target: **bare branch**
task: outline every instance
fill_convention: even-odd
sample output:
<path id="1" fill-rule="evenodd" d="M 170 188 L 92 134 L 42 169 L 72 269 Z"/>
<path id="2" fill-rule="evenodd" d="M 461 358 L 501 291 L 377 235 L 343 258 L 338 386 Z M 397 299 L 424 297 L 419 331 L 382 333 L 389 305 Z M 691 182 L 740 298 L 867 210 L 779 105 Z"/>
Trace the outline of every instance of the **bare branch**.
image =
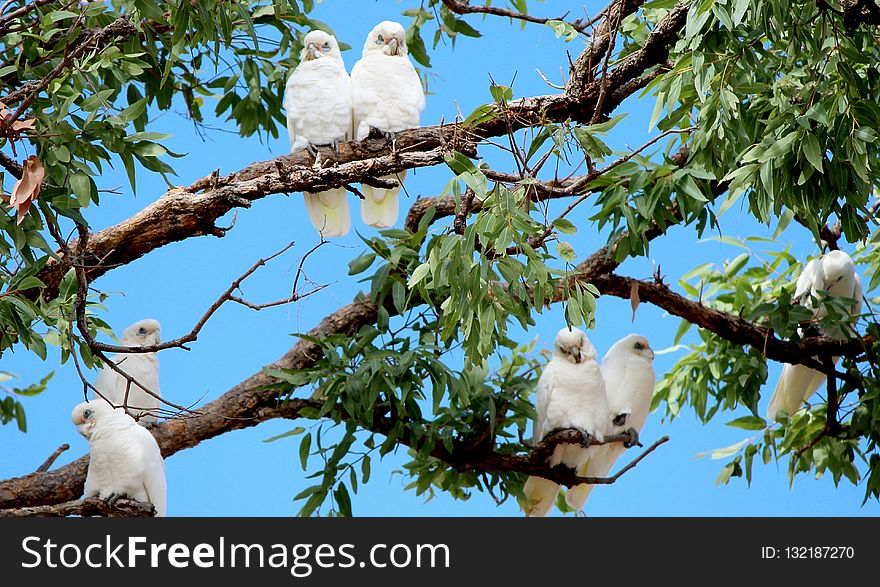
<path id="1" fill-rule="evenodd" d="M 443 3 L 449 10 L 458 14 L 485 14 L 504 17 L 522 21 L 540 24 L 545 24 L 552 20 L 566 21 L 567 13 L 555 18 L 546 18 L 536 17 L 528 14 L 505 8 L 488 5 L 471 5 L 468 0 L 442 0 Z M 579 19 L 567 23 L 579 32 L 584 32 L 590 24 L 586 19 Z"/>
<path id="2" fill-rule="evenodd" d="M 65 443 L 60 446 L 37 468 L 35 472 L 43 472 L 48 470 L 61 454 L 67 450 L 71 447 Z"/>

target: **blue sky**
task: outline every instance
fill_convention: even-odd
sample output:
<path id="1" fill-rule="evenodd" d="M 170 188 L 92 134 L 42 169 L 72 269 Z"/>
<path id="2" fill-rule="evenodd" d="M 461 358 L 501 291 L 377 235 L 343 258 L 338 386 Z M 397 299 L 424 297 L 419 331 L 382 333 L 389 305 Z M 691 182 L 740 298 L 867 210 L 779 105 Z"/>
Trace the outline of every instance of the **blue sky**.
<path id="1" fill-rule="evenodd" d="M 239 211 L 233 228 L 225 238 L 201 237 L 164 247 L 131 264 L 112 271 L 93 284 L 110 295 L 104 317 L 117 332 L 143 317 L 159 319 L 165 340 L 186 333 L 230 282 L 258 260 L 295 241 L 297 246 L 246 281 L 242 292 L 250 301 L 263 302 L 287 297 L 299 257 L 317 242 L 299 193 L 260 199 L 251 209 Z M 641 439 L 647 444 L 666 434 L 672 439 L 611 486 L 596 488 L 588 504 L 589 515 L 694 516 L 853 516 L 880 515 L 876 501 L 861 507 L 863 488 L 801 476 L 790 489 L 785 464 L 755 465 L 751 489 L 740 479 L 716 488 L 713 481 L 725 461 L 695 458 L 695 454 L 736 443 L 751 434 L 722 424 L 746 413 L 743 408 L 703 426 L 685 410 L 675 422 L 662 421 L 660 413 L 651 414 Z M 173 348 L 160 354 L 162 394 L 181 405 L 199 405 L 217 397 L 237 383 L 279 357 L 296 341 L 291 333 L 308 331 L 324 316 L 351 300 L 360 286 L 347 275 L 347 262 L 363 249 L 354 229 L 370 236 L 373 229 L 361 225 L 356 202 L 352 201 L 353 233 L 319 250 L 305 266 L 312 281 L 332 284 L 320 294 L 291 305 L 257 312 L 228 303 L 210 320 L 189 352 Z M 263 440 L 303 423 L 273 420 L 251 429 L 229 433 L 172 456 L 166 461 L 169 516 L 294 515 L 300 506 L 291 498 L 311 482 L 298 465 L 296 437 L 265 444 Z M 556 93 L 541 80 L 537 68 L 558 84 L 569 53 L 578 54 L 581 40 L 568 45 L 546 26 L 509 24 L 504 19 L 467 18 L 484 34 L 482 39 L 459 38 L 454 48 L 442 44 L 431 52 L 430 92 L 421 122 L 426 125 L 453 118 L 489 101 L 489 75 L 504 85 L 516 76 L 515 97 Z M 71 363 L 60 365 L 57 351 L 44 363 L 20 348 L 0 358 L 0 369 L 17 373 L 26 385 L 54 368 L 56 375 L 44 395 L 24 400 L 30 430 L 24 435 L 10 425 L 0 428 L 0 479 L 30 473 L 62 442 L 73 447 L 57 463 L 64 464 L 88 450 L 69 420 L 71 408 L 82 399 L 82 386 Z M 352 497 L 355 516 L 514 516 L 520 513 L 514 500 L 498 506 L 487 494 L 476 493 L 465 503 L 440 494 L 430 501 L 403 488 L 409 480 L 393 471 L 403 468 L 404 451 L 374 463 L 371 482 Z M 171 161 L 180 177 L 174 182 L 184 186 L 219 167 L 224 174 L 289 151 L 287 135 L 267 143 L 213 130 L 202 142 L 181 110 L 158 119 L 151 130 L 175 134 L 165 144 L 188 157 Z M 730 260 L 742 251 L 715 241 L 697 243 L 692 228 L 675 228 L 653 244 L 649 259 L 627 260 L 620 273 L 646 279 L 658 262 L 671 283 L 697 264 Z M 680 320 L 644 303 L 631 324 L 629 301 L 604 296 L 598 301 L 597 328 L 587 333 L 601 354 L 628 331 L 647 335 L 655 349 L 669 348 Z M 367 31 L 380 20 L 401 20 L 400 11 L 417 2 L 339 0 L 318 4 L 312 16 L 333 26 L 338 38 L 354 48 L 342 54 L 349 70 L 357 59 Z M 105 195 L 100 207 L 84 212 L 95 231 L 115 224 L 150 204 L 166 189 L 160 177 L 139 172 L 138 193 L 133 195 L 120 165 L 98 181 L 101 188 L 120 186 L 121 195 Z M 619 110 L 631 113 L 615 130 L 610 143 L 617 148 L 635 147 L 646 139 L 653 99 L 631 99 Z M 405 181 L 410 200 L 401 202 L 401 220 L 412 198 L 437 194 L 450 176 L 445 167 L 412 171 Z M 539 348 L 548 347 L 563 321 L 561 306 L 537 316 L 538 325 L 533 332 L 510 331 L 523 342 L 537 335 Z M 591 211 L 587 202 L 570 217 L 582 229 L 572 242 L 580 257 L 590 253 L 606 241 L 585 222 Z M 736 237 L 769 233 L 734 207 L 722 217 L 723 234 Z M 807 233 L 793 226 L 780 237 L 801 258 L 815 252 Z M 556 16 L 581 3 L 551 1 L 531 4 L 535 14 Z M 658 355 L 654 364 L 658 377 L 672 366 L 679 353 Z M 774 383 L 781 367 L 771 363 L 769 381 Z M 507 170 L 502 159 L 486 154 L 489 161 Z M 594 15 L 602 6 L 590 2 L 587 10 Z M 233 131 L 224 121 L 207 121 Z M 632 450 L 617 466 L 636 456 Z M 765 390 L 762 411 L 772 390 Z"/>

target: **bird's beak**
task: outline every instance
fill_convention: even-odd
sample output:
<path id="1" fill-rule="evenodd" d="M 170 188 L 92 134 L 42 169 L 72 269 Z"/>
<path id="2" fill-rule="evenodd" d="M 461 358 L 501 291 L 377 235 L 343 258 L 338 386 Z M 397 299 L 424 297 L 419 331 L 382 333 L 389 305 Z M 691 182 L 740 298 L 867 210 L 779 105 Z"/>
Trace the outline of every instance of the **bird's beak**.
<path id="1" fill-rule="evenodd" d="M 386 41 L 386 45 L 388 45 L 391 50 L 391 55 L 398 55 L 399 44 L 398 40 L 393 37 Z"/>
<path id="2" fill-rule="evenodd" d="M 86 421 L 80 418 L 76 423 L 75 421 L 75 426 L 78 432 L 84 437 L 88 439 L 89 437 L 89 429 L 87 425 Z"/>
<path id="3" fill-rule="evenodd" d="M 317 47 L 313 42 L 307 46 L 306 55 L 306 60 L 317 59 L 319 51 Z"/>
<path id="4" fill-rule="evenodd" d="M 572 347 L 571 351 L 571 355 L 574 357 L 575 361 L 578 365 L 581 361 L 581 354 L 580 347 Z"/>

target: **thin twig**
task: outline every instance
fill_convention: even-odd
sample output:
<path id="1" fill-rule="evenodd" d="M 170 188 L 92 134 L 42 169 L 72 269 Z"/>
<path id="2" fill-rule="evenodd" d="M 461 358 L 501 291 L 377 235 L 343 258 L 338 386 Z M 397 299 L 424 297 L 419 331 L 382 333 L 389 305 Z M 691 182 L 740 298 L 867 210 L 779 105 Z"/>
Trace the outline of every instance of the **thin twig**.
<path id="1" fill-rule="evenodd" d="M 52 465 L 62 453 L 71 447 L 65 443 L 58 447 L 34 472 L 41 472 L 48 471 Z"/>

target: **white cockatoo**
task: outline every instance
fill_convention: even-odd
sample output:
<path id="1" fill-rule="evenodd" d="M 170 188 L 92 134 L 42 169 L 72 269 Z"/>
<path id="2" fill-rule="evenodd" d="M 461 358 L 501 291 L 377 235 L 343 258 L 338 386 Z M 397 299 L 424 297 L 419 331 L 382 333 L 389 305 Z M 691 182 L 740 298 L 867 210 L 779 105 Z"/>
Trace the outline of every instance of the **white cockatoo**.
<path id="1" fill-rule="evenodd" d="M 564 328 L 557 333 L 552 358 L 545 367 L 539 379 L 533 435 L 533 443 L 537 444 L 553 431 L 563 429 L 578 429 L 591 438 L 601 441 L 604 437 L 604 424 L 609 412 L 605 386 L 597 361 L 597 352 L 584 332 L 578 329 Z M 529 477 L 523 489 L 527 504 L 525 510 L 527 516 L 546 516 L 559 493 L 559 484 L 541 477 Z M 561 463 L 577 471 L 593 455 L 596 446 L 587 448 L 572 444 L 561 444 L 556 446 L 548 462 L 550 468 Z"/>
<path id="2" fill-rule="evenodd" d="M 609 414 L 605 421 L 605 436 L 628 432 L 637 438 L 647 419 L 655 385 L 655 374 L 653 366 L 654 353 L 645 337 L 637 334 L 630 334 L 615 343 L 605 355 L 599 366 L 606 386 Z M 616 442 L 594 447 L 595 451 L 578 472 L 580 476 L 597 477 L 606 477 L 613 466 L 626 449 L 623 443 Z M 566 501 L 571 508 L 581 511 L 594 485 L 582 484 L 566 491 Z"/>
<path id="3" fill-rule="evenodd" d="M 419 126 L 421 112 L 425 106 L 425 97 L 419 77 L 409 59 L 403 26 L 397 22 L 383 21 L 374 27 L 367 36 L 361 59 L 353 66 L 352 73 L 353 121 L 356 139 L 361 141 L 368 136 L 371 128 L 390 134 Z M 385 189 L 362 185 L 364 199 L 361 205 L 362 220 L 368 225 L 380 228 L 385 228 L 395 225 L 398 214 L 398 195 L 400 187 Z M 405 170 L 395 174 L 380 178 L 403 183 Z"/>
<path id="4" fill-rule="evenodd" d="M 333 144 L 350 139 L 352 124 L 352 97 L 350 77 L 346 71 L 336 39 L 325 31 L 313 30 L 304 37 L 300 63 L 287 80 L 284 102 L 292 151 L 304 148 L 312 149 L 314 145 Z M 308 215 L 314 227 L 325 237 L 343 236 L 350 231 L 350 212 L 345 188 L 341 187 L 315 193 L 303 192 Z"/>
<path id="5" fill-rule="evenodd" d="M 157 353 L 119 353 L 109 358 L 118 368 L 133 379 L 131 383 L 124 377 L 107 365 L 102 368 L 93 385 L 103 398 L 112 403 L 114 407 L 127 407 L 130 414 L 136 417 L 140 425 L 147 426 L 157 423 L 159 415 L 160 400 L 147 392 L 147 390 L 160 397 L 159 376 L 159 363 Z M 130 347 L 151 346 L 161 343 L 160 326 L 159 322 L 153 319 L 144 319 L 133 324 L 124 330 L 120 345 Z M 128 393 L 126 402 L 126 389 Z"/>
<path id="6" fill-rule="evenodd" d="M 814 309 L 814 318 L 818 320 L 827 315 L 827 311 L 822 307 L 814 308 L 813 298 L 820 296 L 819 292 L 824 291 L 833 296 L 855 299 L 855 303 L 850 308 L 851 317 L 855 318 L 860 314 L 862 305 L 862 290 L 860 278 L 855 271 L 855 265 L 848 254 L 839 250 L 834 250 L 807 263 L 797 281 L 793 300 L 809 308 Z M 825 379 L 826 375 L 803 365 L 785 364 L 768 407 L 767 415 L 770 420 L 774 420 L 777 413 L 782 410 L 788 415 L 794 414 L 819 387 Z M 831 328 L 823 328 L 821 333 L 826 336 L 839 339 L 845 339 L 855 331 L 850 320 Z M 835 364 L 839 357 L 833 357 Z"/>
<path id="7" fill-rule="evenodd" d="M 89 462 L 84 489 L 84 497 L 96 496 L 102 499 L 125 497 L 138 501 L 152 503 L 156 509 L 156 516 L 166 516 L 166 486 L 164 462 L 158 444 L 151 433 L 139 425 L 121 408 L 114 408 L 102 400 L 92 400 L 78 404 L 72 411 L 72 420 L 77 429 L 89 442 Z"/>

